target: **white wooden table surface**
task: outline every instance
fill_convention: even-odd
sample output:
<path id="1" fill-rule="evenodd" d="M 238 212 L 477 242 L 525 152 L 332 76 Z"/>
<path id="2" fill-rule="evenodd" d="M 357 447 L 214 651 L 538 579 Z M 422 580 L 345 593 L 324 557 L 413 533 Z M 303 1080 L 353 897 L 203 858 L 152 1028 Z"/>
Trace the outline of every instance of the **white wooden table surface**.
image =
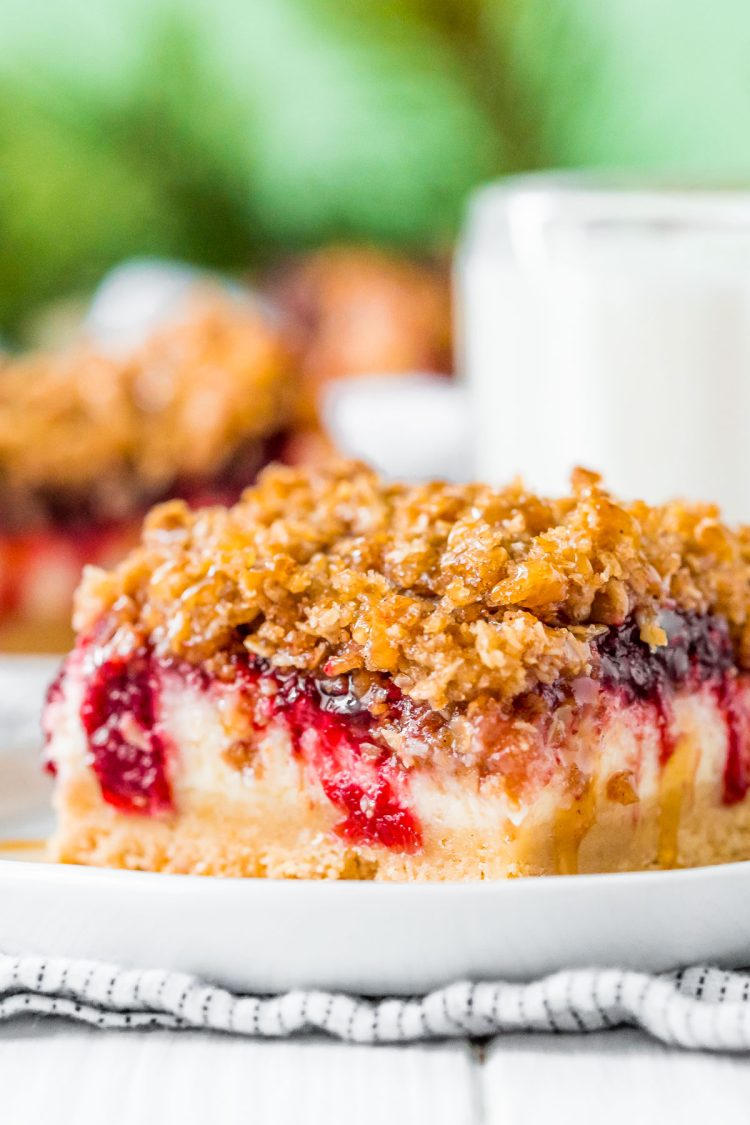
<path id="1" fill-rule="evenodd" d="M 627 1030 L 580 1036 L 519 1035 L 499 1038 L 481 1047 L 460 1043 L 389 1047 L 350 1046 L 319 1038 L 286 1042 L 255 1042 L 233 1037 L 189 1032 L 126 1033 L 93 1031 L 62 1022 L 17 1021 L 0 1028 L 0 1121 L 15 1125 L 204 1125 L 246 1125 L 251 1122 L 263 1125 L 422 1125 L 587 1125 L 605 1121 L 610 1125 L 658 1125 L 748 1121 L 750 1117 L 750 1061 L 741 1058 L 686 1053 L 654 1045 L 639 1033 Z"/>

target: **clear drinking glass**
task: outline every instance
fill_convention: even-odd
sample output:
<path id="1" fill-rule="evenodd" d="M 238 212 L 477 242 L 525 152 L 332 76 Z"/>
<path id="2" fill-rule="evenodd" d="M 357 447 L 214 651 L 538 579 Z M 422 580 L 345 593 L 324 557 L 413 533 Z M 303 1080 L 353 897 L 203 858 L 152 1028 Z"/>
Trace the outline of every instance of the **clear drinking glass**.
<path id="1" fill-rule="evenodd" d="M 472 201 L 457 264 L 459 304 L 459 356 L 470 390 L 476 437 L 476 474 L 498 484 L 520 473 L 534 488 L 555 493 L 564 490 L 570 470 L 577 464 L 602 472 L 609 487 L 624 496 L 658 502 L 677 495 L 720 502 L 729 518 L 750 520 L 750 191 L 658 188 L 602 181 L 582 176 L 541 175 L 515 178 L 481 190 Z"/>

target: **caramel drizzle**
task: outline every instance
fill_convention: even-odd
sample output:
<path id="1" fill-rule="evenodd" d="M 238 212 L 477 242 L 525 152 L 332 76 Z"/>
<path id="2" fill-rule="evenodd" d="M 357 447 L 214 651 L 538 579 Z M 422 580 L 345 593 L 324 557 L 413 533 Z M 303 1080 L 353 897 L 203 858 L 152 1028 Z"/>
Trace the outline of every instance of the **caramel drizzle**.
<path id="1" fill-rule="evenodd" d="M 13 838 L 9 838 L 0 840 L 0 859 L 8 855 L 12 855 L 16 853 L 24 853 L 29 855 L 33 858 L 43 858 L 47 847 L 47 841 L 43 839 Z"/>
<path id="2" fill-rule="evenodd" d="M 692 796 L 695 777 L 700 757 L 700 750 L 694 739 L 686 734 L 679 734 L 673 742 L 669 731 L 670 749 L 668 756 L 663 754 L 659 787 L 659 804 L 656 858 L 658 868 L 667 869 L 678 866 L 679 848 L 679 829 L 683 811 Z M 595 822 L 597 813 L 597 797 L 595 779 L 590 777 L 570 805 L 557 811 L 554 826 L 555 863 L 558 874 L 577 874 L 580 868 L 579 855 L 582 843 Z"/>
<path id="3" fill-rule="evenodd" d="M 699 749 L 694 740 L 683 733 L 678 737 L 673 750 L 662 766 L 659 788 L 659 810 L 657 856 L 657 865 L 661 868 L 673 868 L 678 866 L 680 821 L 687 798 L 692 796 L 695 777 L 700 755 Z"/>
<path id="4" fill-rule="evenodd" d="M 581 844 L 596 820 L 596 795 L 593 779 L 588 778 L 581 792 L 570 806 L 559 809 L 555 817 L 554 838 L 556 869 L 558 874 L 577 874 L 579 870 L 579 853 Z"/>

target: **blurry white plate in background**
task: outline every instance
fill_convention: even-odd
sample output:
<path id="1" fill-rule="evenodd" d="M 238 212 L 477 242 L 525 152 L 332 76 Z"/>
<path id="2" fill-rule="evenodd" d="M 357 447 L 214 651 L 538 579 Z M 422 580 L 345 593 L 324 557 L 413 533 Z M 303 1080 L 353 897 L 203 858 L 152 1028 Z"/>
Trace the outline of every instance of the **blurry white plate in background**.
<path id="1" fill-rule="evenodd" d="M 529 979 L 565 967 L 614 964 L 652 972 L 705 961 L 736 967 L 750 965 L 750 863 L 675 872 L 546 878 L 489 883 L 408 885 L 227 879 L 102 870 L 50 864 L 36 860 L 34 850 L 17 846 L 0 848 L 0 928 L 0 949 L 12 953 L 41 953 L 111 961 L 126 966 L 182 970 L 239 990 L 273 992 L 300 987 L 319 987 L 375 994 L 414 994 L 457 979 Z M 50 831 L 49 783 L 38 768 L 38 750 L 24 737 L 14 744 L 6 739 L 0 757 L 0 839 L 36 838 Z M 7 685 L 16 683 L 15 697 L 37 710 L 51 662 L 0 660 L 0 698 L 8 702 Z"/>
<path id="2" fill-rule="evenodd" d="M 85 317 L 85 330 L 90 340 L 98 347 L 115 355 L 125 353 L 143 344 L 157 329 L 184 316 L 191 296 L 198 289 L 206 287 L 218 288 L 237 301 L 249 302 L 263 309 L 267 306 L 246 287 L 218 274 L 181 262 L 155 258 L 134 258 L 125 261 L 110 271 L 96 289 Z"/>
<path id="3" fill-rule="evenodd" d="M 414 481 L 437 479 L 458 481 L 470 479 L 472 463 L 471 425 L 467 395 L 461 384 L 436 375 L 415 373 L 407 375 L 374 375 L 343 380 L 331 384 L 324 393 L 323 412 L 326 427 L 343 453 L 366 461 L 388 477 Z"/>

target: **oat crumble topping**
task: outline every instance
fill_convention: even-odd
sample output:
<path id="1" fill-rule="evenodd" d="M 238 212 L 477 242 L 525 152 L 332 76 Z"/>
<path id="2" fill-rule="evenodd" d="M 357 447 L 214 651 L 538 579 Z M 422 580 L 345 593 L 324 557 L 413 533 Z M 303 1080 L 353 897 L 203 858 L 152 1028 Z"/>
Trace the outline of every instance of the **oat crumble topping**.
<path id="1" fill-rule="evenodd" d="M 655 647 L 667 643 L 658 615 L 665 607 L 724 615 L 729 624 L 739 665 L 750 668 L 750 528 L 728 529 L 713 505 L 675 502 L 659 507 L 614 501 L 591 472 L 575 471 L 571 494 L 557 500 L 534 496 L 518 480 L 500 491 L 481 484 L 389 484 L 361 464 L 338 462 L 307 472 L 272 465 L 234 507 L 191 512 L 181 501 L 161 505 L 147 517 L 141 545 L 111 573 L 89 567 L 77 598 L 76 627 L 86 633 L 103 619 L 149 639 L 161 654 L 194 662 L 215 661 L 241 644 L 279 668 L 295 668 L 333 676 L 362 669 L 391 676 L 403 692 L 436 708 L 494 697 L 505 702 L 537 686 L 590 671 L 591 639 L 634 614 L 644 640 Z"/>

